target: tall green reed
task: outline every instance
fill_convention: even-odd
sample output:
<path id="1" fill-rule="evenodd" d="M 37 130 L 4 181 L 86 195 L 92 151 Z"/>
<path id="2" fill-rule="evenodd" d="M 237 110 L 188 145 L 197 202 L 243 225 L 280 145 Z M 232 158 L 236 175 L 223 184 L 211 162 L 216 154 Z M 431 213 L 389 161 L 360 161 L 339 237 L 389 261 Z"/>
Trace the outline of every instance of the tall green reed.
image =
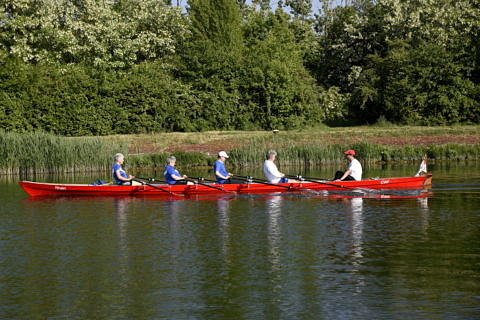
<path id="1" fill-rule="evenodd" d="M 127 146 L 121 144 L 96 137 L 72 138 L 61 137 L 46 133 L 38 132 L 22 134 L 16 133 L 0 132 L 0 173 L 7 174 L 37 172 L 76 172 L 102 170 L 109 168 L 113 161 L 113 155 L 118 152 L 127 152 Z"/>
<path id="2" fill-rule="evenodd" d="M 428 145 L 409 145 L 399 146 L 383 145 L 364 142 L 349 144 L 328 144 L 328 141 L 316 144 L 312 142 L 297 143 L 289 139 L 276 139 L 259 137 L 252 139 L 249 143 L 230 151 L 231 156 L 230 163 L 235 166 L 242 166 L 257 165 L 263 162 L 266 152 L 270 149 L 274 149 L 278 152 L 277 159 L 277 163 L 285 165 L 320 165 L 326 163 L 333 163 L 340 162 L 344 160 L 343 152 L 348 149 L 352 149 L 356 150 L 357 158 L 364 162 L 372 162 L 419 161 L 426 153 L 429 159 L 444 160 L 463 160 L 476 159 L 480 158 L 480 144 L 466 145 L 468 144 L 455 144 L 453 143 L 441 145 L 432 144 Z"/>

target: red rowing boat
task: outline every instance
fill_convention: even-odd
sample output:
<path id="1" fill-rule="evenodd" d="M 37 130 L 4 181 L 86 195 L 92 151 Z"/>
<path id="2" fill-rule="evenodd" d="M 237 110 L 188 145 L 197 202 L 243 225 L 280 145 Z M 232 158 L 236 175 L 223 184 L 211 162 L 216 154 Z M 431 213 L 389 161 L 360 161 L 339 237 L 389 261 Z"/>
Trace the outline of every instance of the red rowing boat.
<path id="1" fill-rule="evenodd" d="M 431 173 L 416 177 L 385 178 L 377 179 L 372 179 L 357 181 L 341 181 L 337 182 L 325 181 L 310 182 L 269 184 L 257 182 L 238 184 L 211 184 L 201 183 L 190 185 L 147 184 L 139 186 L 129 186 L 103 185 L 97 186 L 85 184 L 70 184 L 48 183 L 25 181 L 19 182 L 20 186 L 31 196 L 75 195 L 98 196 L 118 196 L 159 195 L 180 196 L 196 194 L 218 194 L 249 193 L 292 192 L 309 190 L 342 191 L 350 191 L 370 189 L 413 189 L 425 187 L 430 185 L 432 180 Z"/>

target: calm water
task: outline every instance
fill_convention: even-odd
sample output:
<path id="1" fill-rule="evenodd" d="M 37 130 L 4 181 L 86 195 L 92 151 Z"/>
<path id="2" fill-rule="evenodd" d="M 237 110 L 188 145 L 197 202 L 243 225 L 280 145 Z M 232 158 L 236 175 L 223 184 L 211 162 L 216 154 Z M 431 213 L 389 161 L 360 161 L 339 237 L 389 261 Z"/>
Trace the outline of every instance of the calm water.
<path id="1" fill-rule="evenodd" d="M 225 196 L 191 199 L 168 200 L 159 198 L 67 198 L 29 199 L 13 179 L 0 181 L 0 319 L 430 319 L 478 319 L 480 314 L 480 164 L 430 164 L 429 169 L 434 175 L 434 185 L 425 198 L 378 199 L 361 198 L 356 194 L 313 195 Z M 366 167 L 366 176 L 411 176 L 418 166 L 399 165 L 394 167 Z M 105 175 L 91 174 L 82 176 L 34 177 L 38 180 L 90 182 L 97 178 L 109 179 Z M 311 176 L 330 176 L 334 168 L 305 172 Z"/>

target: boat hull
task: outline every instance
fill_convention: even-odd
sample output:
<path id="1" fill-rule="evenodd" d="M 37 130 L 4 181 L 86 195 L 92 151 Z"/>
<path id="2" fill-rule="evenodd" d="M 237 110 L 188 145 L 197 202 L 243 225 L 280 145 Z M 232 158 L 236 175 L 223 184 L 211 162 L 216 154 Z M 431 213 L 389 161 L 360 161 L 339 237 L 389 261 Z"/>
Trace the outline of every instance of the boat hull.
<path id="1" fill-rule="evenodd" d="M 374 179 L 358 181 L 342 181 L 338 182 L 324 181 L 320 183 L 309 182 L 293 183 L 282 183 L 274 185 L 270 185 L 259 183 L 231 184 L 209 184 L 209 186 L 200 184 L 190 185 L 167 185 L 157 184 L 155 188 L 149 185 L 133 186 L 126 186 L 108 185 L 96 186 L 84 184 L 69 184 L 45 183 L 26 181 L 19 182 L 20 186 L 31 196 L 54 196 L 58 195 L 63 196 L 69 195 L 102 196 L 128 196 L 147 195 L 168 196 L 202 194 L 222 194 L 245 193 L 293 192 L 309 190 L 344 191 L 352 191 L 356 189 L 410 189 L 421 188 L 430 185 L 432 180 L 432 175 L 429 174 L 417 177 L 406 177 L 394 178 Z"/>

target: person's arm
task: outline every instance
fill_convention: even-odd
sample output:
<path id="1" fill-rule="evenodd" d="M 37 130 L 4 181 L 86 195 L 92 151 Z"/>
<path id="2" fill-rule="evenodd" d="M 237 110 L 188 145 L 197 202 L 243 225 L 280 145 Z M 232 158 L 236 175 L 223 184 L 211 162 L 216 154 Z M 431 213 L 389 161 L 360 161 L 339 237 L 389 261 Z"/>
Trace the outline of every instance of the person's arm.
<path id="1" fill-rule="evenodd" d="M 171 176 L 173 179 L 178 181 L 179 180 L 183 180 L 187 178 L 187 176 L 185 175 L 181 176 L 177 176 L 174 174 L 171 175 Z"/>
<path id="2" fill-rule="evenodd" d="M 175 181 L 182 180 L 183 180 L 187 178 L 187 176 L 185 175 L 181 176 L 177 176 L 174 168 L 173 170 L 172 168 L 171 173 L 172 171 L 171 175 L 172 179 L 177 180 Z"/>
<path id="3" fill-rule="evenodd" d="M 273 162 L 269 161 L 269 163 L 267 165 L 268 170 L 271 175 L 276 177 L 278 178 L 282 178 L 286 175 L 282 173 L 281 173 Z"/>
<path id="4" fill-rule="evenodd" d="M 117 178 L 122 181 L 126 182 L 130 181 L 135 177 L 130 175 L 129 174 L 128 178 L 123 177 L 121 174 L 121 170 L 119 169 L 118 168 L 115 172 Z"/>
<path id="5" fill-rule="evenodd" d="M 229 174 L 226 176 L 223 175 L 218 171 L 215 172 L 216 176 L 217 176 L 222 179 L 229 179 L 231 177 L 231 173 L 227 173 Z"/>
<path id="6" fill-rule="evenodd" d="M 349 170 L 346 170 L 342 176 L 338 181 L 342 181 L 344 179 L 352 173 L 352 170 L 348 169 Z"/>

